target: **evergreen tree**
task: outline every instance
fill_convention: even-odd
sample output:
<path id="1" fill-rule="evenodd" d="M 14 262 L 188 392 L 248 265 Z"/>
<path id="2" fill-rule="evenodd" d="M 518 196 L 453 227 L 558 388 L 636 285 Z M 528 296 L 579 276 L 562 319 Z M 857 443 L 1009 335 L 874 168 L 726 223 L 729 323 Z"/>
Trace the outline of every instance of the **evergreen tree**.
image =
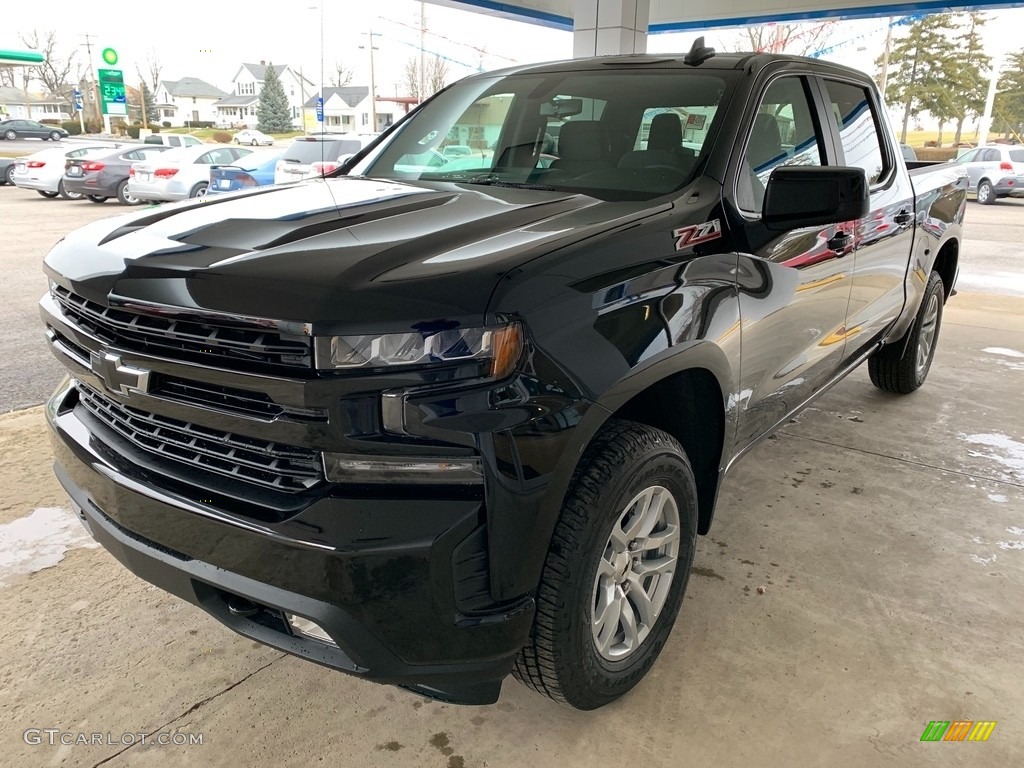
<path id="1" fill-rule="evenodd" d="M 885 97 L 888 103 L 903 105 L 904 114 L 902 123 L 901 142 L 905 144 L 910 119 L 918 117 L 921 112 L 936 110 L 932 115 L 941 121 L 945 118 L 948 122 L 950 109 L 944 95 L 945 82 L 953 71 L 959 53 L 951 38 L 954 28 L 949 14 L 930 14 L 910 25 L 907 34 L 894 44 L 889 57 L 889 72 Z"/>
<path id="2" fill-rule="evenodd" d="M 266 133 L 283 133 L 292 130 L 292 121 L 291 112 L 284 89 L 272 63 L 268 61 L 263 85 L 258 102 L 257 111 L 258 122 L 257 129 Z"/>
<path id="3" fill-rule="evenodd" d="M 1024 142 L 1024 49 L 1021 50 L 1008 56 L 1005 68 L 998 81 L 993 113 L 993 124 L 1008 138 L 1012 136 Z"/>
<path id="4" fill-rule="evenodd" d="M 991 68 L 991 57 L 985 54 L 985 49 L 980 30 L 987 21 L 984 15 L 976 12 L 957 17 L 961 23 L 960 32 L 955 39 L 959 54 L 955 60 L 956 66 L 948 90 L 951 102 L 957 107 L 952 117 L 957 123 L 954 145 L 961 142 L 964 122 L 970 117 L 979 117 L 983 111 L 987 94 L 988 79 L 983 73 Z"/>
<path id="5" fill-rule="evenodd" d="M 141 92 L 143 108 L 145 110 L 146 122 L 151 126 L 159 123 L 159 113 L 156 107 L 154 98 L 152 92 L 143 81 L 141 84 Z"/>

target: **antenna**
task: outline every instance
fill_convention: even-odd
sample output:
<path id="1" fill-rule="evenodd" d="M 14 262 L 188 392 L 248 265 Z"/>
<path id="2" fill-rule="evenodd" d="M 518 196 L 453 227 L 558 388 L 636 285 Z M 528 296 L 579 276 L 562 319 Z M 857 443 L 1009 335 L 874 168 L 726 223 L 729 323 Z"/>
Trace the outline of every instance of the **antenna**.
<path id="1" fill-rule="evenodd" d="M 684 63 L 691 66 L 696 66 L 713 57 L 716 53 L 715 49 L 710 47 L 706 47 L 704 43 L 704 37 L 700 36 L 694 42 L 689 51 L 684 58 Z"/>

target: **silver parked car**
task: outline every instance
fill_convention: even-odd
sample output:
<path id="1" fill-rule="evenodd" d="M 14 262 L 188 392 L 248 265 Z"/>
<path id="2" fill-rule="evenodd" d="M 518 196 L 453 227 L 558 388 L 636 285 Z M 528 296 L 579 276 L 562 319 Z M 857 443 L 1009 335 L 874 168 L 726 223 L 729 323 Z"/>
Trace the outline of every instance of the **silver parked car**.
<path id="1" fill-rule="evenodd" d="M 1012 145 L 987 145 L 967 151 L 954 161 L 964 165 L 969 175 L 969 193 L 975 194 L 979 204 L 994 204 L 999 197 L 1024 197 L 1024 147 Z"/>

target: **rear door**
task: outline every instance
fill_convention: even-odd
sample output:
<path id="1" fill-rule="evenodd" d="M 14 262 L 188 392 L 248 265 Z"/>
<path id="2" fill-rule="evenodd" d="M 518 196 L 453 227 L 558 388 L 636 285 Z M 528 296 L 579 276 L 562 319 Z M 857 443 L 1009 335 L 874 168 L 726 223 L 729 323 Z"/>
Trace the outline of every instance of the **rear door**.
<path id="1" fill-rule="evenodd" d="M 904 163 L 898 160 L 871 90 L 864 83 L 824 77 L 820 82 L 840 158 L 840 164 L 864 169 L 870 188 L 870 213 L 857 224 L 854 256 L 852 260 L 853 278 L 847 321 L 847 357 L 855 357 L 875 343 L 903 311 L 905 300 L 905 283 L 911 257 L 915 223 L 915 203 L 912 185 Z"/>
<path id="2" fill-rule="evenodd" d="M 770 230 L 760 221 L 765 189 L 773 169 L 785 165 L 837 165 L 836 151 L 824 126 L 827 118 L 813 99 L 812 79 L 797 72 L 773 77 L 763 89 L 757 107 L 744 124 L 750 126 L 737 162 L 733 165 L 733 199 L 738 216 L 730 221 L 730 229 L 738 235 L 739 254 L 738 265 L 742 343 L 740 382 L 740 413 L 736 447 L 738 451 L 781 421 L 835 377 L 844 358 L 846 318 L 852 278 L 853 222 L 785 231 Z"/>

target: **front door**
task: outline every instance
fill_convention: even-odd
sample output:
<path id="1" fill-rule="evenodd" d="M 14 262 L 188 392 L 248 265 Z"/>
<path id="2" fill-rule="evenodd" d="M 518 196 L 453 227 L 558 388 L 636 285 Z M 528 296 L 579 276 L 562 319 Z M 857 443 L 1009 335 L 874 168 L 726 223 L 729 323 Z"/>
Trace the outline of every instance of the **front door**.
<path id="1" fill-rule="evenodd" d="M 760 221 L 765 189 L 772 171 L 782 165 L 836 165 L 822 128 L 823 117 L 811 96 L 811 80 L 801 75 L 783 75 L 770 80 L 750 121 L 751 129 L 738 163 L 734 165 L 732 192 L 736 216 L 730 223 L 740 247 L 738 266 L 742 347 L 738 409 L 737 452 L 780 422 L 833 378 L 844 359 L 847 310 L 852 278 L 853 222 L 785 231 L 770 230 Z"/>

